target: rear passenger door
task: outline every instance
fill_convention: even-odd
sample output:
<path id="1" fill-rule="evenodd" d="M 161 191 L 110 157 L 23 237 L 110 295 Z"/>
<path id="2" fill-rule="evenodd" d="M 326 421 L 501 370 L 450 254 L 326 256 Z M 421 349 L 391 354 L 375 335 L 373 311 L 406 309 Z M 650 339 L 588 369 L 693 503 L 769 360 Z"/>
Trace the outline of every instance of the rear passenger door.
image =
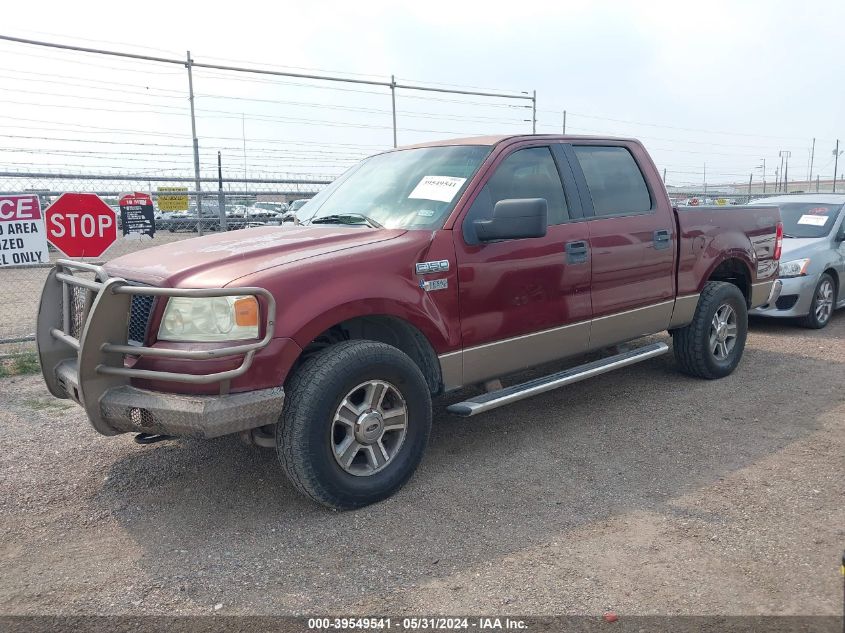
<path id="1" fill-rule="evenodd" d="M 590 347 L 594 349 L 668 328 L 674 304 L 675 286 L 676 231 L 673 212 L 665 195 L 651 190 L 644 172 L 659 178 L 653 165 L 642 147 L 634 143 L 572 143 L 565 147 L 579 188 L 589 231 L 592 268 L 592 300 L 593 318 Z"/>

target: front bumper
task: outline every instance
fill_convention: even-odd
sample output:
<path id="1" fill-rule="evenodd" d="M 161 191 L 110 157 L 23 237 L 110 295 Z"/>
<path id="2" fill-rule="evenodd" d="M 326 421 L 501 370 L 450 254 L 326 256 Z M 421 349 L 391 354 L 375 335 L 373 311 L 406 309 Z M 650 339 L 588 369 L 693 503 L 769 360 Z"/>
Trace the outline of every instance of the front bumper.
<path id="1" fill-rule="evenodd" d="M 749 315 L 782 318 L 792 318 L 805 316 L 809 313 L 815 288 L 818 281 L 818 274 L 800 277 L 784 278 L 779 279 L 781 286 L 779 296 L 772 298 L 763 305 L 750 311 Z"/>
<path id="2" fill-rule="evenodd" d="M 106 436 L 131 431 L 198 437 L 213 437 L 274 423 L 281 411 L 285 393 L 281 387 L 234 394 L 228 394 L 229 382 L 249 370 L 256 351 L 266 347 L 272 338 L 275 303 L 268 291 L 258 288 L 216 289 L 183 289 L 134 286 L 119 278 L 111 278 L 98 266 L 60 259 L 46 280 L 39 307 L 37 336 L 38 352 L 45 383 L 53 396 L 72 399 L 82 406 L 95 430 Z M 225 295 L 260 295 L 266 306 L 265 334 L 261 340 L 216 349 L 184 350 L 128 345 L 128 329 L 131 297 L 135 295 L 204 297 Z M 200 359 L 238 357 L 242 359 L 237 368 L 210 374 L 185 374 L 127 367 L 124 360 L 128 356 L 176 359 Z M 219 384 L 219 395 L 184 395 L 139 389 L 130 385 L 132 378 L 198 384 Z M 85 273 L 94 275 L 94 280 L 84 277 Z"/>

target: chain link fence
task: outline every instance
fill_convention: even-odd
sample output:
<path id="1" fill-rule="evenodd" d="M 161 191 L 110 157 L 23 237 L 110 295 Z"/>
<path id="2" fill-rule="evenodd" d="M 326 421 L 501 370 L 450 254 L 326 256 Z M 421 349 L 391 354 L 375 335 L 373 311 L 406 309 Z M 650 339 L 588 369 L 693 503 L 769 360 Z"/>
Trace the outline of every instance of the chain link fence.
<path id="1" fill-rule="evenodd" d="M 759 192 L 724 192 L 687 189 L 678 190 L 670 188 L 668 192 L 670 200 L 674 206 L 741 206 L 752 202 L 786 194 L 780 192 L 768 192 L 764 194 Z"/>

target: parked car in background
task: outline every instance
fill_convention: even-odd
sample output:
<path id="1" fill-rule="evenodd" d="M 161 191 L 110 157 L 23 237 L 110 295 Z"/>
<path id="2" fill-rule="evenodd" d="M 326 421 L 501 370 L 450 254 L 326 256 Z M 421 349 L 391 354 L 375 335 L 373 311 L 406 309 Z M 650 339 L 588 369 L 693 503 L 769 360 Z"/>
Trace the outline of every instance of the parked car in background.
<path id="1" fill-rule="evenodd" d="M 776 205 L 780 208 L 784 227 L 784 239 L 782 259 L 779 268 L 779 276 L 782 283 L 781 295 L 776 301 L 751 311 L 752 315 L 783 318 L 797 318 L 798 323 L 809 328 L 823 328 L 828 324 L 835 309 L 845 307 L 845 194 L 791 194 L 752 201 L 750 205 Z"/>
<path id="2" fill-rule="evenodd" d="M 182 212 L 164 211 L 164 212 L 156 210 L 154 214 L 154 218 L 156 226 L 156 230 L 159 231 L 168 230 L 170 226 L 170 223 L 173 218 L 177 218 L 183 214 Z"/>
<path id="3" fill-rule="evenodd" d="M 166 227 L 169 232 L 198 232 L 199 217 L 195 210 L 180 213 L 172 215 L 166 222 Z M 219 229 L 219 217 L 216 209 L 207 211 L 203 208 L 202 217 L 202 226 L 204 231 L 212 232 Z"/>
<path id="4" fill-rule="evenodd" d="M 288 212 L 285 214 L 284 221 L 288 221 L 299 222 L 304 219 L 299 216 L 299 212 L 305 204 L 309 202 L 310 199 L 297 199 L 290 203 Z"/>
<path id="5" fill-rule="evenodd" d="M 366 159 L 321 191 L 308 205 L 305 226 L 261 228 L 161 245 L 114 259 L 102 266 L 60 259 L 46 281 L 39 310 L 37 340 L 43 376 L 51 394 L 78 402 L 99 434 L 142 433 L 144 442 L 176 435 L 209 438 L 235 433 L 257 445 L 273 447 L 295 488 L 333 509 L 357 508 L 390 496 L 410 478 L 423 456 L 432 424 L 432 396 L 487 382 L 490 389 L 447 407 L 455 415 L 472 416 L 669 352 L 666 342 L 651 342 L 505 388 L 494 385 L 499 377 L 669 330 L 679 370 L 708 380 L 727 377 L 739 366 L 747 337 L 747 310 L 776 300 L 782 226 L 777 206 L 672 208 L 657 169 L 640 142 L 630 139 L 525 135 L 443 141 L 390 151 Z M 94 292 L 94 301 L 74 301 L 63 314 L 61 297 Z M 511 433 L 518 433 L 520 413 L 514 412 Z M 96 282 L 76 274 L 95 272 Z M 660 414 L 657 405 L 643 420 Z"/>

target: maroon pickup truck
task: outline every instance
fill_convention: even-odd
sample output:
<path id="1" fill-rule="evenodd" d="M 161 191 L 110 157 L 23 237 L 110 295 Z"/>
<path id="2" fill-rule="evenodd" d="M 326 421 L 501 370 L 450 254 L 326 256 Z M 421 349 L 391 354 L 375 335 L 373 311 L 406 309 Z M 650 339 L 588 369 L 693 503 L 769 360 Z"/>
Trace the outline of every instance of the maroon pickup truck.
<path id="1" fill-rule="evenodd" d="M 564 136 L 511 136 L 462 139 L 408 147 L 370 157 L 341 176 L 299 211 L 303 226 L 255 228 L 166 244 L 116 259 L 101 267 L 62 259 L 51 272 L 41 298 L 37 337 L 44 378 L 51 393 L 80 403 L 97 432 L 107 435 L 136 431 L 141 442 L 175 436 L 213 437 L 236 432 L 253 444 L 274 447 L 294 486 L 315 500 L 338 510 L 358 507 L 389 497 L 409 479 L 422 457 L 431 426 L 431 398 L 467 385 L 484 384 L 483 394 L 448 406 L 449 411 L 467 417 L 667 352 L 664 342 L 647 344 L 504 389 L 497 379 L 524 369 L 607 348 L 668 329 L 680 370 L 709 380 L 729 375 L 739 363 L 747 335 L 747 310 L 776 300 L 782 231 L 777 207 L 673 209 L 652 160 L 636 140 Z"/>

